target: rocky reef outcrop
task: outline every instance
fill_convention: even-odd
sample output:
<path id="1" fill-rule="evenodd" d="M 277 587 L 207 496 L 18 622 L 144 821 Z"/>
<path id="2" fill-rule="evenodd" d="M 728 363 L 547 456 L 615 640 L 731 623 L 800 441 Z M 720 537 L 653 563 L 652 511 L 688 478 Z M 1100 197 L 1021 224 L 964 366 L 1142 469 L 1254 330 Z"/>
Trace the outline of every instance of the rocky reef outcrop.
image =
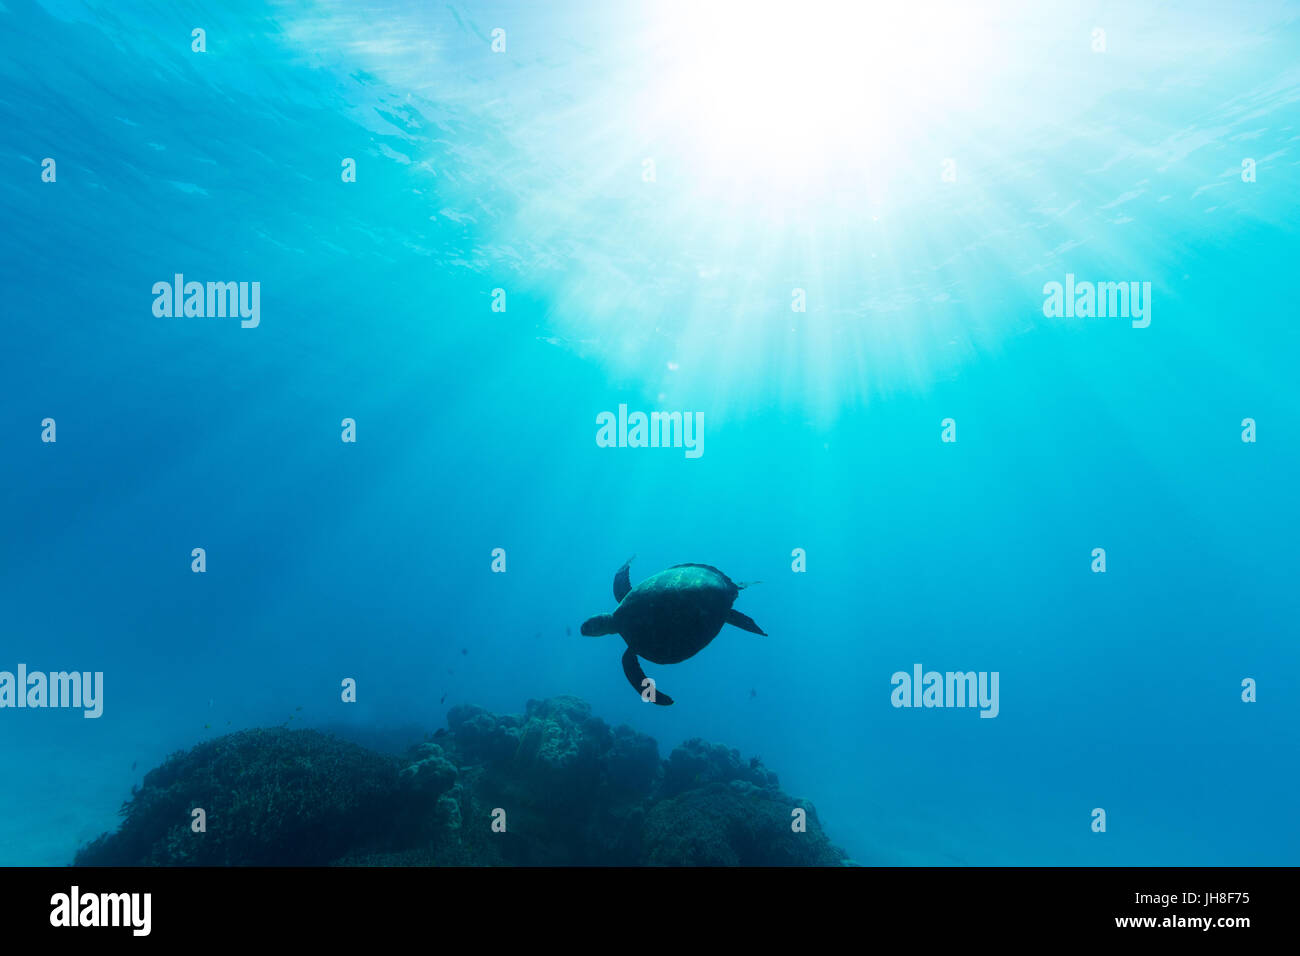
<path id="1" fill-rule="evenodd" d="M 150 773 L 122 808 L 123 824 L 78 852 L 77 865 L 579 865 L 834 866 L 845 862 L 845 854 L 830 843 L 811 804 L 782 793 L 775 774 L 734 750 L 694 738 L 662 760 L 655 740 L 625 726 L 611 728 L 576 697 L 529 701 L 523 715 L 497 715 L 470 705 L 451 709 L 446 726 L 399 756 L 379 753 L 338 737 L 309 730 L 250 730 L 225 736 L 174 755 Z"/>

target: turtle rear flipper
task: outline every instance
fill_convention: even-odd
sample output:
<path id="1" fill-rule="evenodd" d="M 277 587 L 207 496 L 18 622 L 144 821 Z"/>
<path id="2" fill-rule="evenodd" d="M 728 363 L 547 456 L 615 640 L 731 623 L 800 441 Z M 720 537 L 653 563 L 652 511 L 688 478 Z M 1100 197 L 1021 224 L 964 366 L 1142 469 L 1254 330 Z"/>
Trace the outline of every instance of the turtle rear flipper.
<path id="1" fill-rule="evenodd" d="M 621 602 L 631 588 L 630 581 L 630 562 L 636 557 L 634 555 L 626 561 L 616 574 L 613 586 L 614 595 L 616 602 Z"/>
<path id="2" fill-rule="evenodd" d="M 749 617 L 734 609 L 729 610 L 726 616 L 726 622 L 747 631 L 761 635 L 767 636 L 765 632 Z"/>
<path id="3" fill-rule="evenodd" d="M 645 676 L 635 652 L 629 647 L 624 654 L 622 660 L 623 669 L 629 681 L 638 694 L 643 694 L 646 689 L 645 681 L 650 680 Z M 656 686 L 652 693 L 650 701 L 658 705 L 665 706 L 672 705 L 674 701 L 670 696 L 663 692 L 658 690 Z"/>

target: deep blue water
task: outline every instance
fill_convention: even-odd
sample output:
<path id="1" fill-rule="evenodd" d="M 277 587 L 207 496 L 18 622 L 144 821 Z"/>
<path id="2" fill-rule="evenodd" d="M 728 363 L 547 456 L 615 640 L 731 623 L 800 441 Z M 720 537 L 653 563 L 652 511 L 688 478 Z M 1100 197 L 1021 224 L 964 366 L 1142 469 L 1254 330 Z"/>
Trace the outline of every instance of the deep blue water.
<path id="1" fill-rule="evenodd" d="M 570 693 L 671 747 L 695 735 L 760 755 L 789 792 L 812 799 L 831 838 L 859 862 L 895 864 L 1297 864 L 1297 437 L 1296 207 L 1300 192 L 1300 4 L 1018 3 L 722 9 L 670 4 L 95 3 L 0 0 L 0 268 L 6 305 L 0 367 L 0 669 L 103 671 L 104 712 L 0 709 L 0 864 L 60 864 L 105 828 L 140 777 L 170 752 L 235 728 L 275 724 L 437 727 L 457 702 L 517 713 L 527 699 Z M 633 553 L 632 582 L 677 562 L 705 562 L 754 585 L 737 602 L 770 636 L 728 629 L 689 662 L 644 666 L 677 703 L 647 707 L 621 675 L 619 637 L 582 638 L 582 620 L 614 609 L 610 579 Z M 998 672 L 999 710 L 891 707 L 891 674 L 924 670 Z M 153 286 L 179 273 L 194 281 L 260 282 L 260 320 L 155 316 Z M 703 414 L 704 451 L 597 446 L 597 415 L 618 408 Z M 1044 283 L 1149 282 L 1149 320 L 1044 315 Z M 358 702 L 340 702 L 345 677 L 357 680 Z"/>

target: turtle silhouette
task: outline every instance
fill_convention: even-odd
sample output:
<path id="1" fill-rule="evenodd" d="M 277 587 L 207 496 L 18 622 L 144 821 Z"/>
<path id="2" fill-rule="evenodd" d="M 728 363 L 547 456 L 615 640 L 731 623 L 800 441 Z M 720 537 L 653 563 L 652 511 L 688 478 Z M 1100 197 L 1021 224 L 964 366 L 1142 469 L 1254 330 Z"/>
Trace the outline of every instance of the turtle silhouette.
<path id="1" fill-rule="evenodd" d="M 701 564 L 680 564 L 660 572 L 630 587 L 630 558 L 615 575 L 613 589 L 619 605 L 613 613 L 593 616 L 582 624 L 581 633 L 589 637 L 618 633 L 628 645 L 622 659 L 624 673 L 639 695 L 649 687 L 649 701 L 662 706 L 672 705 L 673 698 L 656 689 L 643 673 L 638 657 L 660 664 L 677 663 L 692 657 L 710 643 L 727 623 L 759 635 L 767 635 L 753 620 L 731 607 L 745 584 L 737 584 L 716 568 Z"/>

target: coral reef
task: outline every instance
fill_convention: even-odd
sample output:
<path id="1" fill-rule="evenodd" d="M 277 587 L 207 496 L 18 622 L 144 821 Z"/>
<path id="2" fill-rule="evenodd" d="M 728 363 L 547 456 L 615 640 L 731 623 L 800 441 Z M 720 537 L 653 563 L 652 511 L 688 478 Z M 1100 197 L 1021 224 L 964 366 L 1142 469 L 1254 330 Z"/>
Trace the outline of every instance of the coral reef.
<path id="1" fill-rule="evenodd" d="M 102 836 L 77 854 L 78 864 L 304 865 L 325 864 L 354 846 L 380 837 L 376 829 L 393 809 L 412 802 L 402 786 L 401 761 L 314 731 L 277 729 L 243 731 L 200 744 L 188 752 L 176 754 L 146 775 L 142 785 L 122 808 L 123 822 L 116 834 Z M 203 809 L 206 832 L 194 831 L 193 809 Z"/>
<path id="2" fill-rule="evenodd" d="M 656 741 L 625 726 L 611 728 L 576 697 L 529 700 L 524 715 L 496 715 L 476 706 L 455 706 L 448 715 L 448 725 L 401 755 L 384 754 L 314 730 L 254 730 L 228 735 L 174 755 L 148 774 L 121 811 L 125 821 L 115 833 L 105 834 L 76 854 L 77 865 L 841 865 L 846 855 L 829 842 L 811 805 L 782 793 L 776 777 L 756 757 L 746 761 L 735 750 L 693 738 L 661 760 Z M 196 833 L 190 824 L 195 807 L 206 811 L 206 831 Z M 803 818 L 804 831 L 791 825 Z"/>
<path id="3" fill-rule="evenodd" d="M 799 866 L 836 864 L 843 861 L 844 854 L 832 846 L 817 822 L 815 810 L 805 801 L 798 805 L 807 813 L 807 832 L 795 833 L 791 826 L 795 802 L 775 788 L 759 787 L 741 780 L 711 784 L 656 802 L 647 815 L 644 830 L 647 863 L 659 865 L 742 866 Z"/>

